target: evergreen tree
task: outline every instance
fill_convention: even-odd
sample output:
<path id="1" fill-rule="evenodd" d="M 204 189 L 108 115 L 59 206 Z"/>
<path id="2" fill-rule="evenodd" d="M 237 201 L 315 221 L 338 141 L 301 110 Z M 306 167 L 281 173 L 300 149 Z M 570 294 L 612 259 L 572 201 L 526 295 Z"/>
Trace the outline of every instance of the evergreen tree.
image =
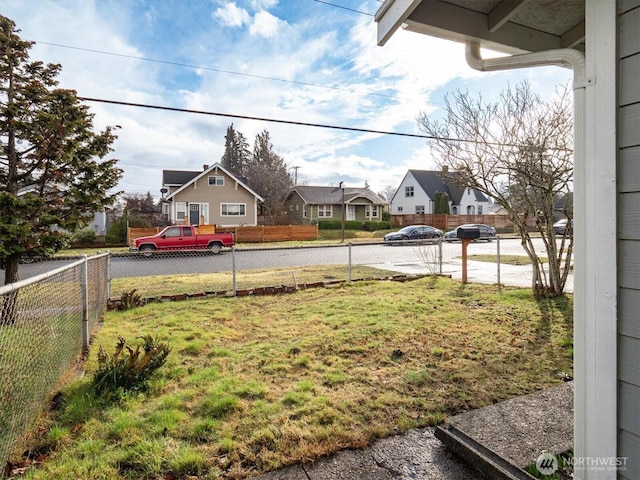
<path id="1" fill-rule="evenodd" d="M 235 130 L 232 123 L 227 129 L 225 137 L 225 151 L 221 159 L 221 165 L 235 176 L 241 179 L 246 176 L 246 167 L 250 160 L 251 154 L 248 143 L 243 134 Z"/>
<path id="2" fill-rule="evenodd" d="M 122 174 L 114 159 L 104 159 L 112 150 L 111 146 L 116 137 L 111 126 L 100 132 L 94 132 L 93 116 L 77 98 L 75 91 L 59 88 L 57 77 L 62 66 L 29 60 L 29 51 L 33 43 L 20 39 L 14 21 L 0 15 L 0 264 L 5 270 L 5 284 L 18 281 L 18 266 L 20 258 L 26 256 L 48 256 L 66 246 L 67 232 L 74 232 L 87 225 L 96 212 L 113 203 L 115 196 L 108 193 L 118 182 Z M 6 321 L 11 302 L 5 302 L 0 322 Z"/>
<path id="3" fill-rule="evenodd" d="M 441 192 L 437 191 L 435 196 L 434 213 L 437 214 L 450 214 L 449 201 L 448 194 Z"/>

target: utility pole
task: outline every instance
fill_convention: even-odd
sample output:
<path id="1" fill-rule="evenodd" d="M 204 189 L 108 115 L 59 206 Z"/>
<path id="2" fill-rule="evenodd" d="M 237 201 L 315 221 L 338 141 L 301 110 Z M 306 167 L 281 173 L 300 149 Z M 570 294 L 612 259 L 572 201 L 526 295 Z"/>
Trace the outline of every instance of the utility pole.
<path id="1" fill-rule="evenodd" d="M 339 185 L 341 189 L 342 194 L 341 207 L 342 226 L 341 231 L 341 242 L 344 243 L 345 239 L 345 190 L 344 183 L 342 180 Z"/>

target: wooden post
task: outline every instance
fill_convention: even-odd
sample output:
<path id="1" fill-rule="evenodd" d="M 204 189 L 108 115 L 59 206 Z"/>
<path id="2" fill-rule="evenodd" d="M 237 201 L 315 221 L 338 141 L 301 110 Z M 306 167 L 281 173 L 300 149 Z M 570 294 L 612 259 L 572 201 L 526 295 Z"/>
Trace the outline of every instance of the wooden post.
<path id="1" fill-rule="evenodd" d="M 462 250 L 462 283 L 467 285 L 467 248 L 469 244 L 470 244 L 472 240 L 470 239 L 463 239 L 461 240 Z"/>

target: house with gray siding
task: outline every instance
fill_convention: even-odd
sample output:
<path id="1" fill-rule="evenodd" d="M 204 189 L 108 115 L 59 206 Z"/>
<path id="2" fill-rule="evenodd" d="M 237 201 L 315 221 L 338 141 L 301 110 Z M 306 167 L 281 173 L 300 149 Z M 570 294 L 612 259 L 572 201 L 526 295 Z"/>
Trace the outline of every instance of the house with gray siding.
<path id="1" fill-rule="evenodd" d="M 482 72 L 547 65 L 555 65 L 572 68 L 575 122 L 573 213 L 576 224 L 574 231 L 574 453 L 574 478 L 583 480 L 606 479 L 640 479 L 640 0 L 527 0 L 511 1 L 489 0 L 385 0 L 374 17 L 378 25 L 378 44 L 382 46 L 400 29 L 464 43 L 469 66 Z M 508 56 L 489 59 L 482 58 L 480 47 L 502 52 Z M 607 461 L 619 462 L 623 468 L 602 468 Z M 428 50 L 415 61 L 429 62 Z"/>
<path id="2" fill-rule="evenodd" d="M 252 226 L 257 225 L 258 212 L 258 204 L 264 200 L 246 185 L 218 163 L 211 165 L 204 165 L 202 170 L 198 171 L 176 170 L 163 170 L 162 178 L 163 204 L 163 213 L 167 215 L 170 223 L 178 224 L 232 226 Z"/>
<path id="3" fill-rule="evenodd" d="M 303 225 L 308 224 L 315 224 L 320 220 L 334 220 L 341 221 L 343 209 L 345 213 L 345 221 L 381 221 L 383 212 L 388 203 L 368 188 L 361 188 L 334 186 L 296 186 L 290 190 L 285 200 L 285 204 L 291 224 Z"/>

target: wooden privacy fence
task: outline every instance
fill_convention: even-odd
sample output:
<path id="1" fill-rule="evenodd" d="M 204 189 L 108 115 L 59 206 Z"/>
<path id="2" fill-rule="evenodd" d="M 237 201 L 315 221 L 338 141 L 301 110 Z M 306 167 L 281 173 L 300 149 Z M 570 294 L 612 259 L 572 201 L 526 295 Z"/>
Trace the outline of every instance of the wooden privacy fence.
<path id="1" fill-rule="evenodd" d="M 318 237 L 318 229 L 317 225 L 298 225 L 276 226 L 250 226 L 228 227 L 216 227 L 212 225 L 202 225 L 198 227 L 198 233 L 230 232 L 234 234 L 236 243 L 250 243 L 305 240 L 316 240 Z M 146 236 L 154 235 L 160 232 L 163 228 L 128 228 L 127 243 L 130 244 L 134 239 Z"/>
<path id="2" fill-rule="evenodd" d="M 231 227 L 218 227 L 217 232 L 233 232 L 237 243 L 254 243 L 284 241 L 315 240 L 318 238 L 318 229 L 317 225 L 287 225 L 285 226 L 253 226 Z"/>
<path id="3" fill-rule="evenodd" d="M 507 215 L 459 215 L 437 214 L 417 214 L 395 215 L 392 215 L 392 224 L 396 227 L 401 227 L 409 225 L 422 224 L 430 225 L 445 231 L 453 229 L 463 224 L 484 224 L 492 226 L 497 229 L 512 228 L 513 224 Z M 535 218 L 531 217 L 527 219 L 527 225 L 531 227 L 535 226 Z"/>

